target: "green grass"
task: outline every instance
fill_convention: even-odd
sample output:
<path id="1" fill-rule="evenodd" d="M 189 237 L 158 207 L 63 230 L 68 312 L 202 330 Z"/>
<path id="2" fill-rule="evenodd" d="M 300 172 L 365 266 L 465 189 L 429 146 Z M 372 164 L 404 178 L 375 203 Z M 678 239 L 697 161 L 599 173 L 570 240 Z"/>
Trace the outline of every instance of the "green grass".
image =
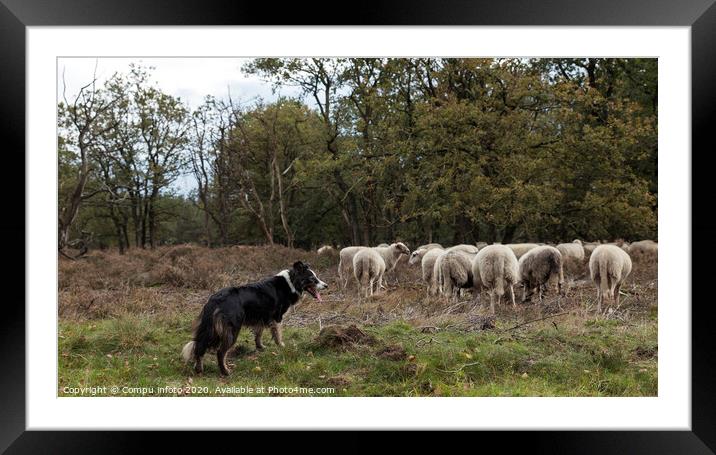
<path id="1" fill-rule="evenodd" d="M 204 375 L 198 376 L 180 358 L 180 349 L 189 340 L 192 315 L 129 316 L 113 319 L 60 322 L 58 395 L 63 396 L 88 396 L 92 392 L 72 393 L 66 388 L 107 387 L 97 394 L 107 396 L 245 395 L 338 396 L 657 396 L 657 326 L 655 318 L 623 322 L 612 320 L 557 319 L 558 324 L 542 321 L 511 331 L 508 324 L 498 322 L 496 329 L 474 332 L 444 329 L 434 333 L 424 333 L 404 322 L 361 328 L 376 338 L 376 344 L 354 346 L 348 349 L 336 349 L 320 345 L 316 339 L 318 327 L 285 327 L 284 332 L 285 348 L 276 347 L 266 332 L 263 352 L 254 351 L 251 332 L 241 331 L 230 377 L 219 378 L 215 355 L 206 355 Z M 395 361 L 376 354 L 386 346 L 404 348 L 407 357 Z M 268 387 L 334 388 L 326 393 L 315 393 L 305 390 L 269 393 Z M 265 388 L 263 392 L 239 393 L 218 389 L 229 387 Z M 137 390 L 121 390 L 125 387 L 148 388 L 144 394 Z M 176 391 L 185 387 L 195 387 L 187 393 Z M 111 393 L 111 386 L 119 387 L 119 393 Z"/>

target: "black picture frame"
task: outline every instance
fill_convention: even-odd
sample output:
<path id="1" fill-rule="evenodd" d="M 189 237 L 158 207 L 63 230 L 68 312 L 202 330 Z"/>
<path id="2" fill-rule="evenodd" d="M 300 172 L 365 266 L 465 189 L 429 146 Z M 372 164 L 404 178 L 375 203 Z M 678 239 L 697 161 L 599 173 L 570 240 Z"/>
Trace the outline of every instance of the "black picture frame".
<path id="1" fill-rule="evenodd" d="M 214 0 L 121 0 L 66 0 L 49 3 L 38 0 L 0 0 L 0 126 L 5 172 L 4 185 L 15 197 L 5 198 L 5 209 L 24 216 L 1 224 L 4 236 L 19 250 L 21 237 L 29 243 L 25 230 L 24 189 L 25 151 L 25 34 L 27 26 L 144 25 L 421 25 L 690 26 L 692 51 L 692 239 L 711 239 L 715 230 L 708 213 L 702 214 L 698 223 L 694 219 L 700 208 L 709 208 L 708 158 L 716 149 L 711 128 L 716 98 L 716 0 L 661 1 L 645 0 L 604 0 L 597 2 L 559 0 L 540 2 L 527 0 L 419 2 L 404 0 L 387 3 L 358 3 L 342 6 L 339 2 L 281 3 Z M 553 453 L 716 453 L 716 356 L 710 302 L 684 290 L 684 305 L 691 298 L 692 318 L 692 431 L 618 431 L 522 432 L 506 437 L 498 432 L 481 434 L 480 446 L 488 448 L 485 438 L 503 442 L 508 438 L 510 448 Z M 12 453 L 52 453 L 61 452 L 122 453 L 148 450 L 147 432 L 94 431 L 90 432 L 25 431 L 25 310 L 16 299 L 6 299 L 0 318 L 0 350 L 3 360 L 0 372 L 0 449 Z M 709 270 L 695 262 L 700 256 L 685 238 L 683 247 L 692 250 L 692 284 L 707 282 Z M 188 433 L 170 432 L 151 436 L 185 446 L 198 439 Z M 26 270 L 15 263 L 7 273 L 24 274 Z M 234 442 L 230 450 L 242 450 L 242 444 Z M 24 247 L 15 257 L 25 257 Z M 20 276 L 6 283 L 20 283 Z"/>

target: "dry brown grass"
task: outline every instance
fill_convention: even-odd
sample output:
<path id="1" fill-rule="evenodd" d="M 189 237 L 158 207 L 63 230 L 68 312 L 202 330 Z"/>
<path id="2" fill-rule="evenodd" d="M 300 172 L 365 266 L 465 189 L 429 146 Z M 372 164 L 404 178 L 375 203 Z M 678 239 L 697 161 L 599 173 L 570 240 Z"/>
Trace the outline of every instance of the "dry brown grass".
<path id="1" fill-rule="evenodd" d="M 418 267 L 411 267 L 401 263 L 394 273 L 387 274 L 387 289 L 370 298 L 360 298 L 353 282 L 344 291 L 337 283 L 337 258 L 278 246 L 240 246 L 212 249 L 190 245 L 182 245 L 151 250 L 132 250 L 123 256 L 113 252 L 91 252 L 86 258 L 74 261 L 59 259 L 59 314 L 61 318 L 74 320 L 110 318 L 128 314 L 148 314 L 157 316 L 196 315 L 209 296 L 222 287 L 250 282 L 276 273 L 298 260 L 309 261 L 320 277 L 331 285 L 323 294 L 324 300 L 321 304 L 307 296 L 285 316 L 285 324 L 291 326 L 350 324 L 378 325 L 402 319 L 415 327 L 439 330 L 450 328 L 477 330 L 490 326 L 494 321 L 487 314 L 490 299 L 484 294 L 477 303 L 468 292 L 457 304 L 438 298 L 427 298 Z M 567 294 L 563 299 L 549 293 L 542 304 L 520 305 L 515 309 L 506 304 L 498 305 L 496 319 L 503 321 L 524 321 L 568 311 L 575 319 L 582 320 L 594 317 L 596 290 L 589 279 L 586 262 L 571 266 L 565 270 Z M 626 320 L 655 311 L 657 303 L 657 265 L 654 258 L 645 260 L 635 259 L 632 273 L 622 288 L 621 307 L 612 309 L 604 317 Z M 522 291 L 516 290 L 518 300 Z"/>

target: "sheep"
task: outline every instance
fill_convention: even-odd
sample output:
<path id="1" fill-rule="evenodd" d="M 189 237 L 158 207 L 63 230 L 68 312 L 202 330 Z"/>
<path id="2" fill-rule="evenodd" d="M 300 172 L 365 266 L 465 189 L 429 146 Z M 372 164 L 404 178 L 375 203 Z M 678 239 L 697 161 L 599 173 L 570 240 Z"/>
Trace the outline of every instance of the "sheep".
<path id="1" fill-rule="evenodd" d="M 526 253 L 532 249 L 541 246 L 535 243 L 520 243 L 518 244 L 507 244 L 506 246 L 510 248 L 518 259 L 522 257 Z"/>
<path id="2" fill-rule="evenodd" d="M 421 261 L 426 252 L 433 249 L 442 249 L 442 245 L 435 243 L 430 243 L 432 244 L 423 245 L 417 248 L 412 252 L 408 262 L 409 265 L 412 265 L 423 262 Z"/>
<path id="3" fill-rule="evenodd" d="M 576 240 L 571 243 L 561 243 L 556 246 L 562 255 L 564 261 L 573 261 L 579 263 L 584 260 L 585 254 L 584 248 L 580 240 Z"/>
<path id="4" fill-rule="evenodd" d="M 427 250 L 435 248 L 443 248 L 441 244 L 437 243 L 427 243 L 429 244 L 422 245 L 416 248 L 416 250 L 423 249 Z"/>
<path id="5" fill-rule="evenodd" d="M 579 241 L 581 245 L 582 245 L 585 253 L 585 257 L 589 257 L 595 248 L 599 246 L 601 244 L 597 241 L 598 242 L 581 242 L 581 240 L 575 239 L 574 243 L 575 242 Z"/>
<path id="6" fill-rule="evenodd" d="M 617 239 L 616 241 L 612 242 L 604 242 L 601 244 L 614 245 L 619 247 L 623 250 L 628 253 L 630 244 L 622 239 Z"/>
<path id="7" fill-rule="evenodd" d="M 534 289 L 537 289 L 540 301 L 542 300 L 543 291 L 542 287 L 551 282 L 555 277 L 557 280 L 557 289 L 560 295 L 562 294 L 562 287 L 564 282 L 563 265 L 563 261 L 561 253 L 555 247 L 549 246 L 540 246 L 531 249 L 520 258 L 518 262 L 520 279 L 523 286 L 523 303 L 531 299 Z"/>
<path id="8" fill-rule="evenodd" d="M 592 252 L 589 263 L 590 275 L 597 288 L 597 311 L 601 313 L 602 301 L 606 298 L 613 299 L 616 306 L 619 306 L 619 293 L 621 285 L 631 272 L 632 266 L 630 255 L 615 245 L 601 245 Z"/>
<path id="9" fill-rule="evenodd" d="M 396 286 L 399 282 L 398 274 L 399 275 L 399 270 L 403 269 L 407 261 L 410 257 L 411 253 L 407 246 L 403 242 L 398 242 L 397 245 L 402 245 L 402 250 L 404 254 L 400 254 L 392 265 L 388 267 L 387 273 L 391 273 L 395 281 Z M 382 244 L 375 248 L 387 248 L 392 245 Z M 386 259 L 386 263 L 388 262 Z"/>
<path id="10" fill-rule="evenodd" d="M 489 245 L 488 244 L 487 242 L 477 242 L 476 244 L 476 248 L 477 246 L 478 250 L 480 250 L 485 247 Z"/>
<path id="11" fill-rule="evenodd" d="M 434 285 L 433 276 L 434 266 L 437 258 L 446 251 L 441 248 L 435 248 L 424 252 L 421 262 L 422 277 L 427 286 L 427 296 L 432 295 L 436 290 Z"/>
<path id="12" fill-rule="evenodd" d="M 412 252 L 408 261 L 408 265 L 413 265 L 418 263 L 421 262 L 423 257 L 429 250 L 425 248 L 418 248 Z"/>
<path id="13" fill-rule="evenodd" d="M 462 289 L 467 289 L 472 288 L 474 284 L 473 280 L 472 261 L 474 255 L 457 250 L 447 251 L 439 256 L 436 261 L 434 266 L 433 277 L 437 287 L 444 296 L 451 296 L 453 300 L 457 300 L 458 292 Z"/>
<path id="14" fill-rule="evenodd" d="M 331 256 L 336 254 L 336 249 L 333 247 L 329 245 L 324 245 L 317 250 L 317 254 L 320 256 L 327 255 L 331 255 Z"/>
<path id="15" fill-rule="evenodd" d="M 460 244 L 448 248 L 444 251 L 448 252 L 457 251 L 468 253 L 471 254 L 475 254 L 478 252 L 478 248 L 476 246 L 467 244 Z"/>
<path id="16" fill-rule="evenodd" d="M 373 295 L 372 285 L 376 276 L 377 278 L 377 286 L 382 288 L 382 279 L 386 270 L 392 270 L 402 257 L 410 255 L 410 251 L 404 243 L 399 242 L 385 247 L 365 248 L 358 251 L 353 258 L 353 263 L 354 275 L 359 287 L 363 286 L 363 277 L 367 276 L 370 286 L 370 295 Z M 369 250 L 375 254 L 364 253 Z"/>
<path id="17" fill-rule="evenodd" d="M 385 262 L 379 253 L 374 248 L 365 248 L 358 251 L 353 258 L 353 271 L 360 291 L 362 287 L 365 291 L 365 297 L 372 296 L 374 292 L 373 288 L 376 284 L 376 293 L 380 286 L 384 272 L 385 274 L 386 266 Z M 363 284 L 364 278 L 367 280 L 366 285 Z"/>
<path id="18" fill-rule="evenodd" d="M 489 245 L 481 249 L 472 261 L 472 271 L 474 286 L 478 294 L 484 288 L 489 292 L 490 298 L 490 311 L 493 316 L 495 313 L 495 305 L 496 301 L 501 301 L 505 291 L 513 306 L 516 307 L 513 285 L 520 281 L 518 260 L 515 254 L 509 247 L 502 245 Z"/>
<path id="19" fill-rule="evenodd" d="M 340 250 L 339 257 L 338 274 L 343 290 L 347 287 L 349 280 L 354 257 L 358 251 L 368 248 L 364 246 L 352 246 L 350 247 L 346 247 Z"/>
<path id="20" fill-rule="evenodd" d="M 627 251 L 629 255 L 635 258 L 646 256 L 651 256 L 656 257 L 658 254 L 658 243 L 651 240 L 643 240 L 641 241 L 633 242 L 629 247 Z"/>

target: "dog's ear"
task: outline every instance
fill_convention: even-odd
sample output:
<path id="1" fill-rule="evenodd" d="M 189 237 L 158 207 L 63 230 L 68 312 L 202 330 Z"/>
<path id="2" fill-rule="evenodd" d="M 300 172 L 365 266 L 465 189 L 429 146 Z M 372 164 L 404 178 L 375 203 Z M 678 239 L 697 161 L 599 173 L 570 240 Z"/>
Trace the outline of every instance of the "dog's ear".
<path id="1" fill-rule="evenodd" d="M 298 271 L 303 271 L 307 269 L 308 268 L 306 264 L 305 265 L 302 261 L 298 261 L 293 264 L 293 268 Z"/>

